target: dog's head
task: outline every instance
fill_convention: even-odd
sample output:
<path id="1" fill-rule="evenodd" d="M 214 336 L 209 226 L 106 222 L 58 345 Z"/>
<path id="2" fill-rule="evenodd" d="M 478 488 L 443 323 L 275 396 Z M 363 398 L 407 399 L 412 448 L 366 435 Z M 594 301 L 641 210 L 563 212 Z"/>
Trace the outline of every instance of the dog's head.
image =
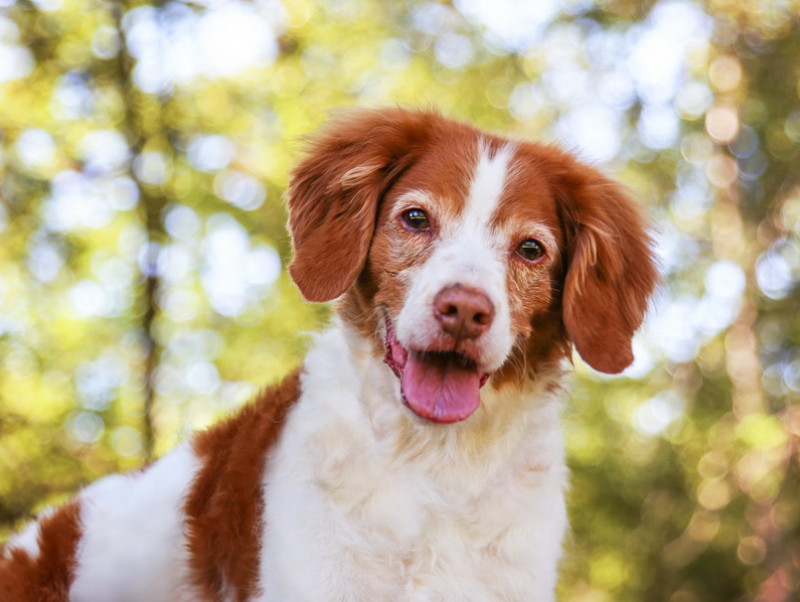
<path id="1" fill-rule="evenodd" d="M 631 338 L 641 322 L 657 278 L 649 238 L 637 208 L 620 186 L 557 148 L 499 138 L 432 113 L 391 109 L 343 112 L 312 140 L 307 157 L 295 169 L 289 191 L 289 224 L 296 252 L 289 271 L 304 296 L 310 301 L 327 301 L 344 295 L 338 308 L 344 319 L 376 342 L 376 348 L 398 377 L 405 402 L 417 414 L 439 423 L 466 419 L 480 404 L 480 389 L 491 375 L 492 387 L 524 379 L 568 355 L 570 342 L 589 365 L 604 373 L 618 373 L 632 362 Z"/>

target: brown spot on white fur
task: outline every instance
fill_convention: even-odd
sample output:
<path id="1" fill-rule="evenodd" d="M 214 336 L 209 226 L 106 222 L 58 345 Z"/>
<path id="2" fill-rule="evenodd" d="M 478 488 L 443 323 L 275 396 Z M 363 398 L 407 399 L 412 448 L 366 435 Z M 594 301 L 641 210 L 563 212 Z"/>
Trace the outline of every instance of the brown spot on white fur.
<path id="1" fill-rule="evenodd" d="M 197 436 L 194 445 L 195 453 L 204 463 L 189 494 L 184 508 L 188 529 L 187 537 L 190 553 L 190 570 L 201 595 L 210 600 L 222 599 L 240 601 L 248 600 L 257 593 L 261 527 L 263 474 L 268 450 L 279 437 L 288 411 L 299 397 L 299 372 L 294 372 L 278 386 L 266 390 L 254 403 L 247 406 L 230 419 Z"/>
<path id="2" fill-rule="evenodd" d="M 304 296 L 311 301 L 328 301 L 342 294 L 354 281 L 363 267 L 372 236 L 379 201 L 401 173 L 425 152 L 430 135 L 431 120 L 428 114 L 386 109 L 386 111 L 346 111 L 313 140 L 309 149 L 309 156 L 295 168 L 289 190 L 289 226 L 292 232 L 295 254 L 289 271 Z"/>
<path id="3" fill-rule="evenodd" d="M 66 602 L 74 575 L 76 549 L 80 534 L 80 502 L 73 501 L 39 521 L 38 554 L 32 555 L 28 550 L 12 547 L 0 551 L 0 602 Z"/>

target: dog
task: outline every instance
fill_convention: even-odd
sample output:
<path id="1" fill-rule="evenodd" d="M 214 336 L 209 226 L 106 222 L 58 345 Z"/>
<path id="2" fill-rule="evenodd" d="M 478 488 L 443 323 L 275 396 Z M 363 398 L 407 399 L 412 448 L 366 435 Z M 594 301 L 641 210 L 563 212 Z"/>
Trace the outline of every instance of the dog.
<path id="1" fill-rule="evenodd" d="M 585 362 L 602 373 L 619 373 L 632 362 L 631 338 L 641 322 L 658 277 L 646 221 L 623 187 L 556 147 L 491 135 L 433 112 L 394 108 L 350 110 L 339 114 L 308 143 L 307 153 L 293 172 L 287 197 L 294 256 L 288 271 L 304 297 L 311 302 L 337 301 L 334 323 L 315 338 L 301 368 L 227 420 L 199 434 L 141 472 L 100 478 L 60 509 L 48 511 L 7 543 L 0 555 L 1 601 L 401 601 L 553 601 L 567 517 L 564 496 L 568 481 L 559 414 L 573 347 Z"/>

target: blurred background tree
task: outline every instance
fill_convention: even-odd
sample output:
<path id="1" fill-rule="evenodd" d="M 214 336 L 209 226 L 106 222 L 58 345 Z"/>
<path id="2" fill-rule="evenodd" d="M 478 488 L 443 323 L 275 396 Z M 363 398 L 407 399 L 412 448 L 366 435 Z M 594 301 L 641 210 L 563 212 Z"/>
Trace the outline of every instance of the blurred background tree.
<path id="1" fill-rule="evenodd" d="M 289 253 L 282 194 L 302 136 L 313 132 L 335 106 L 392 104 L 433 106 L 492 130 L 559 143 L 630 184 L 652 213 L 666 284 L 636 342 L 636 363 L 620 377 L 603 377 L 578 363 L 573 395 L 565 409 L 572 476 L 571 509 L 573 528 L 562 573 L 561 599 L 573 601 L 797 601 L 800 572 L 800 286 L 800 3 L 796 0 L 491 0 L 381 2 L 377 0 L 229 0 L 171 1 L 0 0 L 0 536 L 47 503 L 56 503 L 102 473 L 139 467 L 285 374 L 302 357 L 306 333 L 326 321 L 328 308 L 304 304 L 284 273 Z"/>

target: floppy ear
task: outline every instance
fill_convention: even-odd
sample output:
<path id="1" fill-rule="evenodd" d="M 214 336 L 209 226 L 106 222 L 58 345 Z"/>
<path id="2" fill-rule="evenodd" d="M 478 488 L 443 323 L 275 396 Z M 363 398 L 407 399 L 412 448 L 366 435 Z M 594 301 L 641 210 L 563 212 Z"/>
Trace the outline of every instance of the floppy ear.
<path id="1" fill-rule="evenodd" d="M 289 226 L 293 241 L 294 258 L 289 267 L 290 274 L 303 295 L 309 301 L 328 301 L 344 293 L 354 281 L 364 266 L 372 237 L 380 199 L 400 174 L 417 160 L 427 144 L 436 114 L 398 109 L 380 110 L 362 110 L 345 111 L 339 114 L 311 140 L 304 160 L 294 169 L 288 192 Z"/>
<path id="2" fill-rule="evenodd" d="M 568 237 L 569 254 L 563 294 L 563 318 L 566 329 L 579 354 L 590 366 L 603 373 L 619 373 L 633 362 L 631 339 L 642 320 L 658 278 L 650 237 L 638 208 L 621 186 L 568 156 L 562 156 L 561 168 L 557 170 L 555 185 Z"/>

